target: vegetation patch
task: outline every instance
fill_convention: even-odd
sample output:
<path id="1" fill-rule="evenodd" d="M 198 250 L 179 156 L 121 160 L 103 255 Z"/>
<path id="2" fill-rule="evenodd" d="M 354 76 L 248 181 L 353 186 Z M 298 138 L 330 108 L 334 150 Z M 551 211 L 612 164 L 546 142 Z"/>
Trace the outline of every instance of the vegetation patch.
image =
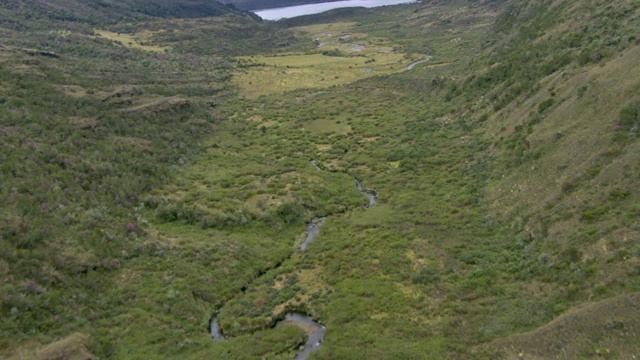
<path id="1" fill-rule="evenodd" d="M 95 36 L 109 40 L 121 46 L 138 49 L 149 52 L 163 53 L 171 51 L 171 47 L 153 45 L 151 38 L 156 32 L 152 32 L 146 31 L 134 34 L 118 33 L 105 30 L 94 29 Z"/>
<path id="2" fill-rule="evenodd" d="M 640 298 L 638 294 L 632 293 L 593 303 L 584 305 L 570 311 L 541 328 L 534 331 L 498 340 L 488 345 L 488 348 L 499 349 L 501 353 L 501 358 L 512 358 L 522 356 L 533 359 L 545 359 L 557 356 L 572 358 L 582 357 L 587 358 L 622 358 L 633 357 L 637 349 L 635 342 L 639 320 L 637 314 L 637 302 Z"/>
<path id="3" fill-rule="evenodd" d="M 639 5 L 632 1 L 497 2 L 434 2 L 376 9 L 350 9 L 276 22 L 260 21 L 241 11 L 206 19 L 160 18 L 195 2 L 154 0 L 110 1 L 111 7 L 65 0 L 64 5 L 35 0 L 28 8 L 11 0 L 2 9 L 0 57 L 0 234 L 0 353 L 24 357 L 76 356 L 110 359 L 219 359 L 292 359 L 307 337 L 306 329 L 276 321 L 287 312 L 307 313 L 326 326 L 325 342 L 313 357 L 323 359 L 493 358 L 501 357 L 629 358 L 637 348 L 637 294 L 640 290 L 639 205 L 638 78 L 633 69 L 640 68 Z M 300 248 L 310 223 L 327 218 L 304 252 Z M 130 36 L 122 46 L 93 32 L 95 27 Z M 214 315 L 227 340 L 214 342 L 208 331 Z M 407 72 L 409 62 L 425 59 L 425 54 L 434 58 Z M 121 10 L 144 4 L 144 10 L 126 14 Z M 359 188 L 376 195 L 375 205 Z"/>
<path id="4" fill-rule="evenodd" d="M 292 54 L 276 56 L 256 56 L 245 58 L 239 60 L 261 65 L 248 67 L 244 71 L 235 73 L 233 77 L 233 82 L 242 89 L 242 95 L 251 98 L 274 93 L 282 93 L 304 88 L 327 88 L 337 85 L 346 84 L 375 75 L 382 75 L 402 71 L 410 62 L 403 54 L 391 53 L 372 54 L 367 56 L 326 56 L 321 53 L 314 53 L 310 54 Z M 352 53 L 349 46 L 343 46 L 347 54 Z"/>

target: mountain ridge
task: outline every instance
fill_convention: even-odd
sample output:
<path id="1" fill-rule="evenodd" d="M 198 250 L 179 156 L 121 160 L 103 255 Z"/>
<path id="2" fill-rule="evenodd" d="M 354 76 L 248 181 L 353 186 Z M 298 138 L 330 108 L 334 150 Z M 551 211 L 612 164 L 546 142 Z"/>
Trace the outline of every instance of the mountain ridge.
<path id="1" fill-rule="evenodd" d="M 23 19 L 28 22 L 47 20 L 53 23 L 60 22 L 83 22 L 102 25 L 125 21 L 137 21 L 150 20 L 154 18 L 192 18 L 218 16 L 233 13 L 239 13 L 248 14 L 258 20 L 254 14 L 238 10 L 232 6 L 228 6 L 214 0 L 136 0 L 132 1 L 116 0 L 91 0 L 87 1 L 71 0 L 56 1 L 42 0 L 30 1 L 28 7 L 23 1 L 9 0 L 3 3 L 3 11 L 0 15 L 0 24 L 4 27 L 16 19 Z"/>

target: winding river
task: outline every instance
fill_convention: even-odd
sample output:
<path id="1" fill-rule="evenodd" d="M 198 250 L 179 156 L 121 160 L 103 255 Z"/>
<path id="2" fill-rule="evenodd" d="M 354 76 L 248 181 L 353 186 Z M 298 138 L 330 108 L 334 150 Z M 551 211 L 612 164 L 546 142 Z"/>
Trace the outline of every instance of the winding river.
<path id="1" fill-rule="evenodd" d="M 297 353 L 295 359 L 298 360 L 307 360 L 311 353 L 319 349 L 324 338 L 325 327 L 316 322 L 308 315 L 296 313 L 287 313 L 282 323 L 292 323 L 305 329 L 309 334 L 308 338 L 303 349 Z"/>
<path id="2" fill-rule="evenodd" d="M 288 323 L 296 325 L 305 330 L 309 335 L 304 348 L 297 353 L 295 359 L 298 360 L 307 360 L 311 353 L 319 349 L 324 338 L 325 326 L 313 320 L 313 318 L 305 314 L 297 313 L 286 313 L 284 319 L 277 321 L 274 325 L 274 327 L 284 323 Z M 305 251 L 307 247 L 320 232 L 320 226 L 326 221 L 326 217 L 314 218 L 307 226 L 307 234 L 300 246 L 301 251 Z M 209 331 L 214 340 L 218 341 L 225 340 L 225 338 L 217 318 L 219 309 L 210 320 L 209 327 Z M 369 198 L 369 207 L 374 206 L 377 202 L 377 195 L 374 191 L 365 189 L 360 181 L 354 178 L 357 189 Z M 311 160 L 311 164 L 320 172 L 325 170 L 320 166 L 316 160 Z"/>
<path id="3" fill-rule="evenodd" d="M 410 64 L 406 67 L 406 70 L 411 70 L 417 65 L 428 61 L 432 59 L 432 56 L 427 56 L 426 58 L 422 60 L 416 61 Z"/>
<path id="4" fill-rule="evenodd" d="M 210 327 L 210 333 L 212 336 L 214 340 L 225 340 L 225 338 L 222 332 L 217 319 L 217 315 L 218 313 L 216 312 L 215 316 L 210 319 L 210 324 L 209 329 Z"/>
<path id="5" fill-rule="evenodd" d="M 306 250 L 307 246 L 319 232 L 319 226 L 321 226 L 326 220 L 325 216 L 324 218 L 313 219 L 312 222 L 307 225 L 307 235 L 305 239 L 301 245 L 300 244 L 300 248 L 303 252 L 304 251 Z"/>

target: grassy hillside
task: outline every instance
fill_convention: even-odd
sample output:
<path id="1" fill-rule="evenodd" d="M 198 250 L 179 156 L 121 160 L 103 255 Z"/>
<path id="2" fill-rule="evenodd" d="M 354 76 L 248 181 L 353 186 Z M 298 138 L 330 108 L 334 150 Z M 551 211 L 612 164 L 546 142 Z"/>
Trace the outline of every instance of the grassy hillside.
<path id="1" fill-rule="evenodd" d="M 432 2 L 381 9 L 352 10 L 269 23 L 236 13 L 213 19 L 156 19 L 97 22 L 79 21 L 61 31 L 39 30 L 20 18 L 3 27 L 0 54 L 0 147 L 0 272 L 1 312 L 0 359 L 100 356 L 105 359 L 205 358 L 224 359 L 292 359 L 307 335 L 299 326 L 274 323 L 288 311 L 305 312 L 326 326 L 324 342 L 312 359 L 515 358 L 630 358 L 637 353 L 639 273 L 638 211 L 640 92 L 636 70 L 640 56 L 640 7 L 634 1 L 533 1 Z M 299 250 L 309 220 L 327 217 L 305 252 Z M 208 321 L 215 312 L 228 341 L 214 341 L 208 333 Z M 378 195 L 378 203 L 369 208 L 354 179 Z M 429 59 L 408 70 L 408 63 Z"/>
<path id="2" fill-rule="evenodd" d="M 38 346 L 80 331 L 88 336 L 61 342 L 75 346 L 81 341 L 82 347 L 102 358 L 114 357 L 121 348 L 114 329 L 124 330 L 137 323 L 140 336 L 148 336 L 150 328 L 158 328 L 162 338 L 169 335 L 164 330 L 183 322 L 189 334 L 197 334 L 209 341 L 205 327 L 218 296 L 197 289 L 202 279 L 190 267 L 201 261 L 200 269 L 205 276 L 210 259 L 202 259 L 199 250 L 187 256 L 183 249 L 169 248 L 171 241 L 151 225 L 145 212 L 150 191 L 168 182 L 202 150 L 200 142 L 217 132 L 218 123 L 227 117 L 216 107 L 234 92 L 228 84 L 232 65 L 221 56 L 180 49 L 170 40 L 163 41 L 174 51 L 157 53 L 156 47 L 162 45 L 145 38 L 146 45 L 134 46 L 106 36 L 115 33 L 83 32 L 84 22 L 66 31 L 41 31 L 38 27 L 19 31 L 3 27 L 3 43 L 0 48 L 2 132 L 1 228 L 2 328 L 0 342 L 2 356 L 34 356 Z M 183 306 L 173 306 L 175 314 L 166 314 L 166 279 L 161 281 L 166 264 L 156 268 L 165 260 L 184 268 L 192 277 L 183 293 L 190 296 Z M 226 291 L 234 291 L 280 255 L 273 253 L 260 260 L 233 254 L 242 265 Z M 210 27 L 232 22 L 241 27 L 252 22 L 249 17 L 229 15 L 231 18 L 209 19 Z M 150 345 L 153 354 L 161 354 L 163 350 Z M 146 351 L 139 346 L 147 340 L 134 346 L 142 355 Z M 194 27 L 198 24 L 186 21 L 181 25 Z M 268 27 L 256 36 L 267 36 Z M 129 32 L 132 39 L 140 34 Z M 234 33 L 226 39 L 232 43 Z M 235 234 L 232 239 L 246 238 Z"/>
<path id="3" fill-rule="evenodd" d="M 13 0 L 3 1 L 0 13 L 0 24 L 4 27 L 20 29 L 48 26 L 62 27 L 74 25 L 78 26 L 77 22 L 93 24 L 111 24 L 124 21 L 129 22 L 133 21 L 148 20 L 158 17 L 167 18 L 195 18 L 217 16 L 233 13 L 244 13 L 232 7 L 226 6 L 217 1 L 201 0 L 135 0 L 131 1 L 115 0 L 93 0 L 89 1 L 67 0 L 59 1 L 39 0 L 30 1 L 27 5 L 24 1 Z"/>

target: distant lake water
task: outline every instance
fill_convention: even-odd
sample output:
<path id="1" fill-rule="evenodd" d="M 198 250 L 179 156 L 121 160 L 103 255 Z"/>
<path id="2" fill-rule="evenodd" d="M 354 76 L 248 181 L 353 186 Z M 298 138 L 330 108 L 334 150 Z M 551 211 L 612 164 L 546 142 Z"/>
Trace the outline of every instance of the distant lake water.
<path id="1" fill-rule="evenodd" d="M 418 1 L 412 0 L 348 0 L 344 1 L 338 1 L 314 4 L 310 4 L 286 7 L 252 11 L 265 20 L 278 20 L 284 18 L 290 18 L 305 15 L 315 14 L 338 8 L 353 7 L 364 7 L 369 8 L 390 5 L 394 5 L 410 3 L 415 3 Z"/>

